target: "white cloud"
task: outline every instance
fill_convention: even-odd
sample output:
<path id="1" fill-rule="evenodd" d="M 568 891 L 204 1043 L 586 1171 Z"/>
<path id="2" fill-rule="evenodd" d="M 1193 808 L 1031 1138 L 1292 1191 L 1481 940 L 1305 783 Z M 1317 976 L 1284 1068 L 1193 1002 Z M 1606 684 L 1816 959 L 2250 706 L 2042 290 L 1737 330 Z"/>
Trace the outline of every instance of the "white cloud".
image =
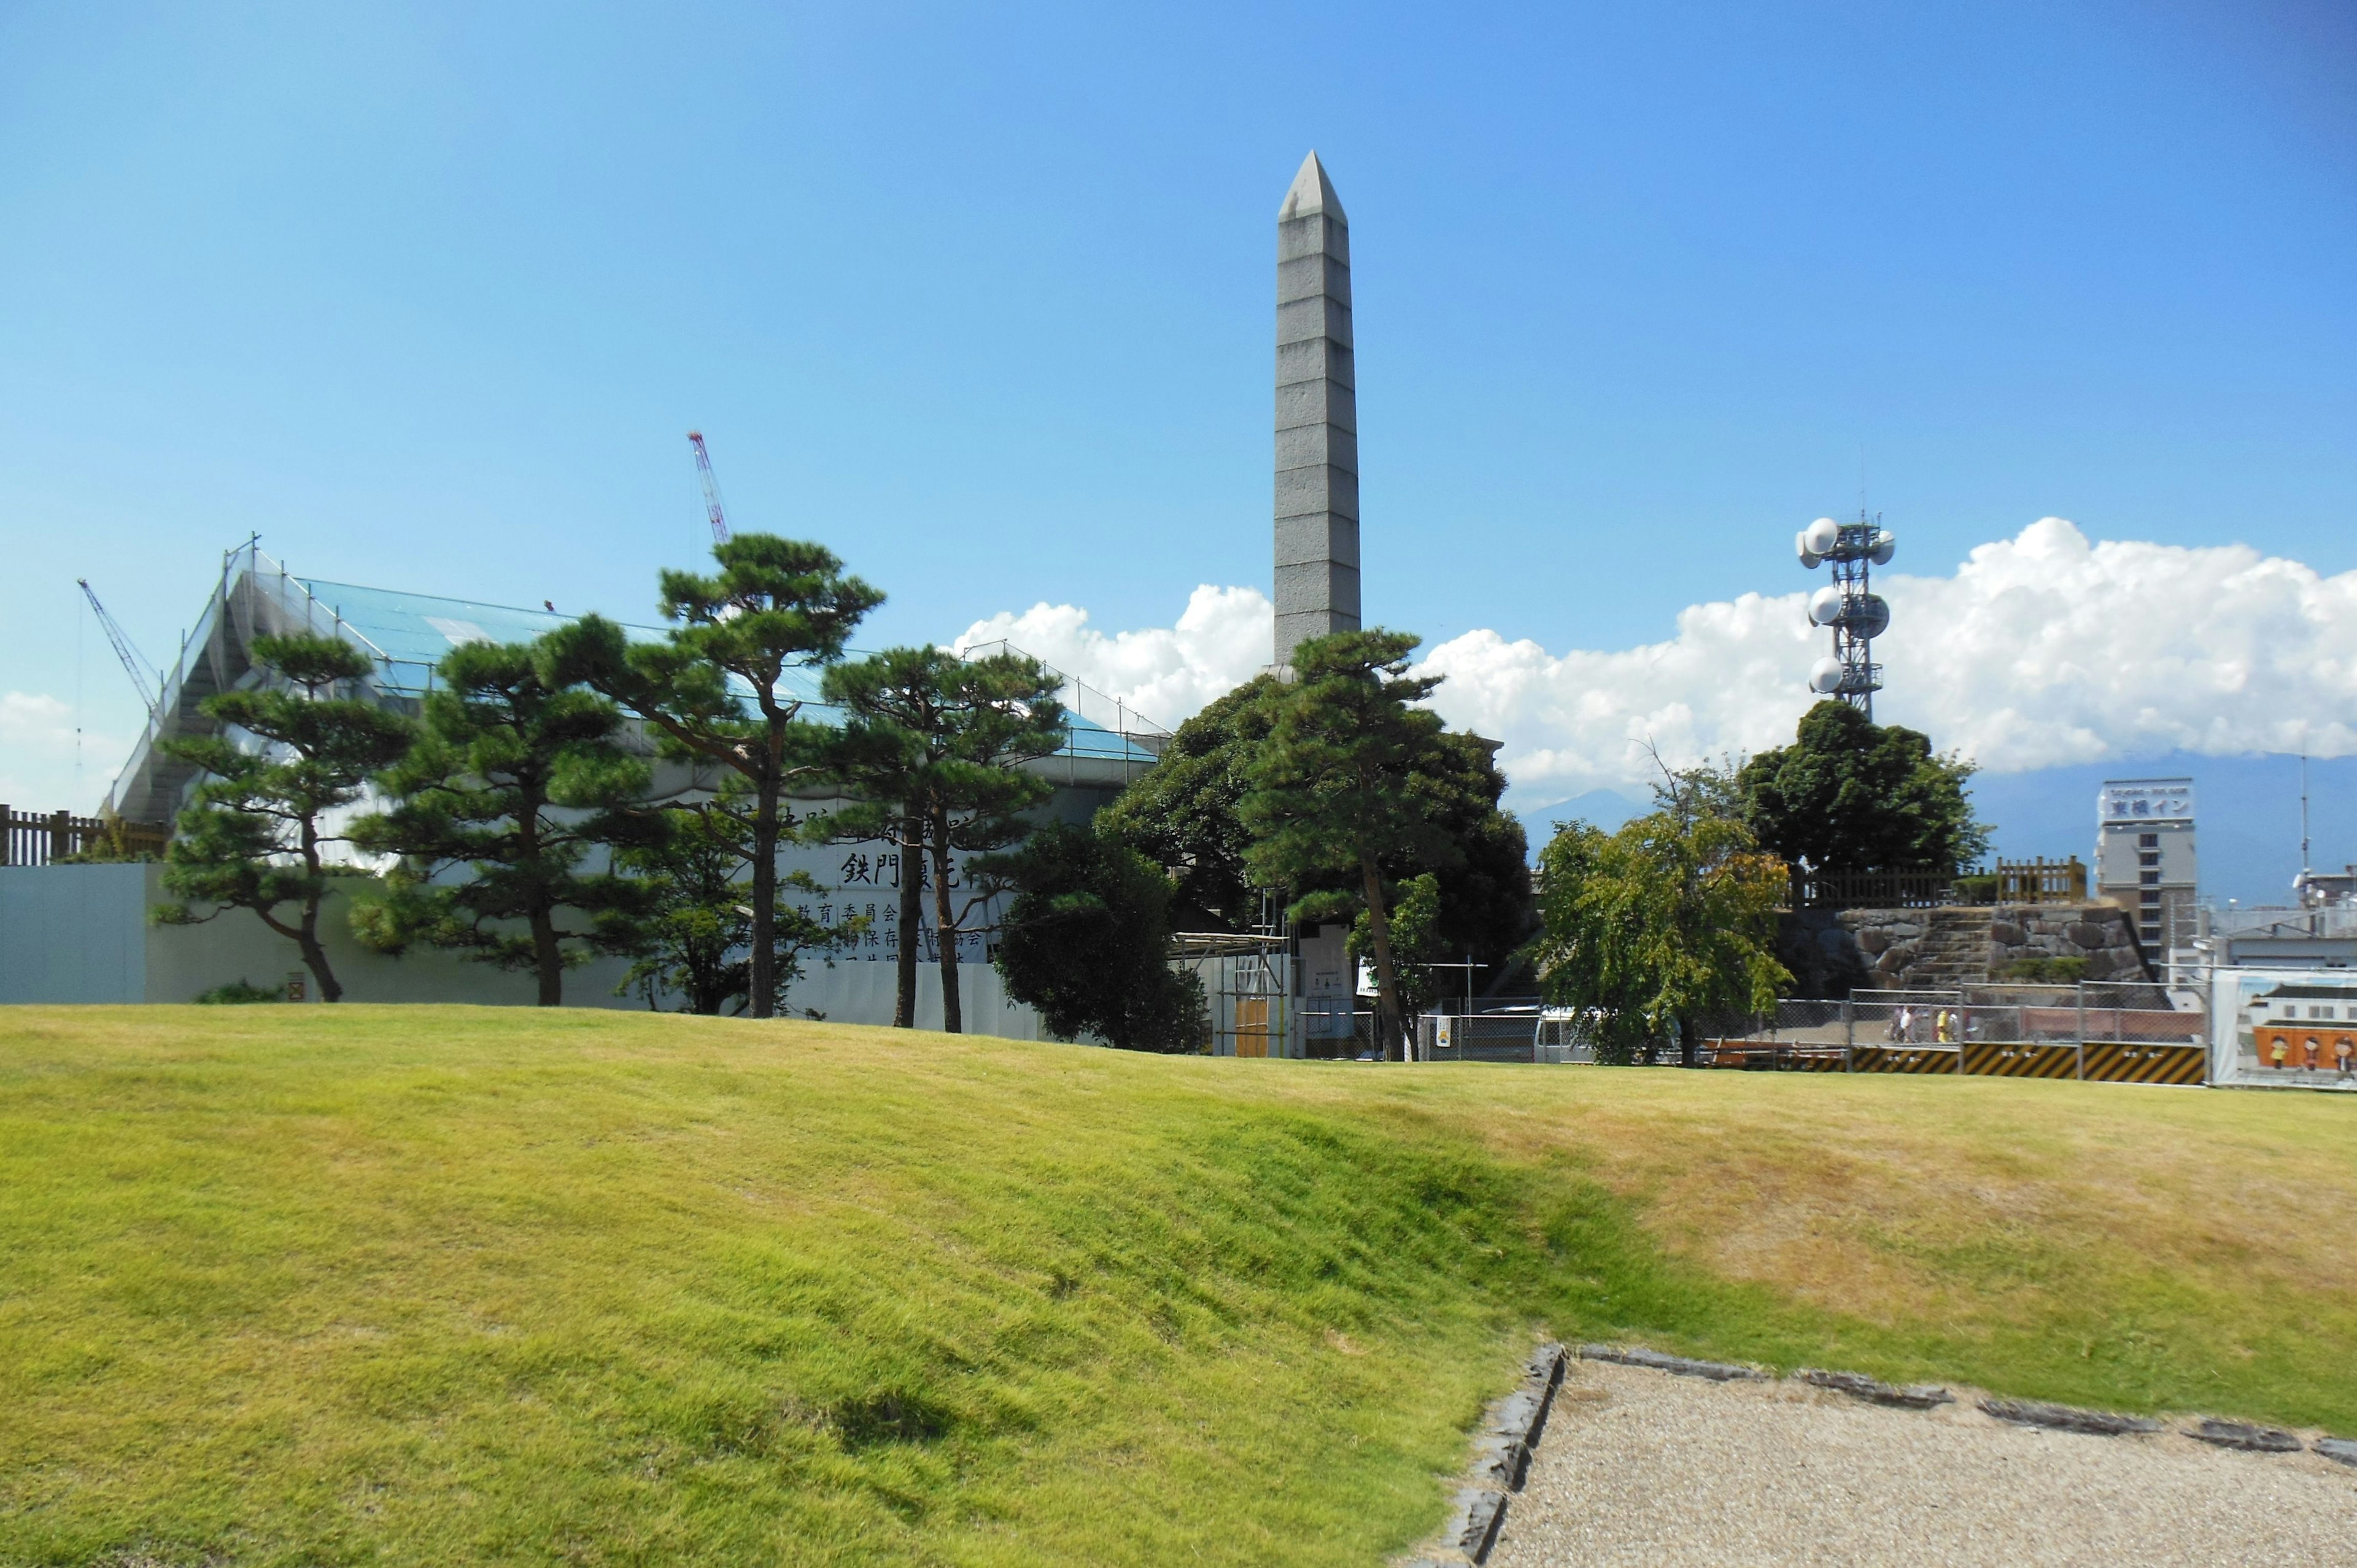
<path id="1" fill-rule="evenodd" d="M 1889 684 L 1877 716 L 1920 728 L 1996 772 L 2184 750 L 2204 753 L 2306 750 L 2319 757 L 2357 754 L 2357 571 L 2327 579 L 2308 566 L 2239 545 L 2197 547 L 2088 540 L 2072 522 L 2051 517 L 1973 552 L 1951 576 L 1887 574 L 1877 581 L 1893 608 L 1893 628 L 1876 645 Z M 1791 593 L 1694 605 L 1680 614 L 1671 639 L 1629 650 L 1550 652 L 1537 643 L 1476 630 L 1429 650 L 1428 668 L 1448 677 L 1434 703 L 1452 722 L 1504 741 L 1501 759 L 1520 793 L 1555 798 L 1599 788 L 1642 791 L 1652 775 L 1648 740 L 1674 765 L 1781 744 L 1809 701 L 1805 673 L 1830 641 L 1802 611 L 1809 583 Z M 1271 607 L 1257 589 L 1201 586 L 1175 628 L 1103 634 L 1078 607 L 1043 606 L 975 624 L 959 646 L 1003 637 L 1170 725 L 1260 669 L 1271 639 Z"/>
<path id="2" fill-rule="evenodd" d="M 48 811 L 63 807 L 82 814 L 93 810 L 126 746 L 119 736 L 93 735 L 84 737 L 82 749 L 95 775 L 76 781 L 76 737 L 71 707 L 48 694 L 10 691 L 0 693 L 0 800 L 22 811 Z"/>
<path id="3" fill-rule="evenodd" d="M 1274 609 L 1267 596 L 1254 587 L 1197 586 L 1174 628 L 1105 633 L 1090 627 L 1088 612 L 1074 606 L 1040 603 L 1019 614 L 1004 612 L 972 626 L 951 645 L 960 650 L 1002 639 L 1126 704 L 1129 709 L 1170 728 L 1266 667 L 1274 643 Z"/>

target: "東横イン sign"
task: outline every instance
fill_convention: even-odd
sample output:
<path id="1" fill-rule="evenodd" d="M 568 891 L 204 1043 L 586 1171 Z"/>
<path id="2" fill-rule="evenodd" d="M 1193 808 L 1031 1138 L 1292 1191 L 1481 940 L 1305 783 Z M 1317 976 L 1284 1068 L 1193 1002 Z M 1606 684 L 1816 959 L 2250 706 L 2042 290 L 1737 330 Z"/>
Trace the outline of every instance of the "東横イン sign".
<path id="1" fill-rule="evenodd" d="M 2190 779 L 2106 781 L 2099 793 L 2099 818 L 2104 822 L 2153 821 L 2191 822 L 2194 814 L 2193 781 Z"/>

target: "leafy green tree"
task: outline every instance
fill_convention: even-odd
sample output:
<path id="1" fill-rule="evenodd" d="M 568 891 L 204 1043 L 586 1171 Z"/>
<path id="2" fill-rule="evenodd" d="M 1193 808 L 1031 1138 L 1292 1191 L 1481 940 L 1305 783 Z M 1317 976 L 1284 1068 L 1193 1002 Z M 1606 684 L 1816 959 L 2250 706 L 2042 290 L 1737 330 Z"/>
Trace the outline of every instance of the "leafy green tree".
<path id="1" fill-rule="evenodd" d="M 1436 894 L 1420 962 L 1473 961 L 1501 978 L 1535 928 L 1527 838 L 1521 822 L 1500 804 L 1508 781 L 1494 761 L 1500 744 L 1466 732 L 1443 731 L 1411 768 L 1412 786 L 1430 822 L 1453 848 L 1435 864 Z M 1385 861 L 1386 877 L 1405 881 L 1425 872 L 1404 854 Z"/>
<path id="2" fill-rule="evenodd" d="M 1441 886 L 1438 877 L 1428 871 L 1394 886 L 1386 886 L 1393 956 L 1398 967 L 1398 987 L 1405 1017 L 1415 1017 L 1434 1005 L 1447 992 L 1442 980 L 1458 972 L 1428 967 L 1452 961 L 1454 950 L 1446 947 L 1440 938 Z M 1366 961 L 1373 951 L 1370 911 L 1362 908 L 1355 917 L 1345 948 L 1353 964 Z"/>
<path id="3" fill-rule="evenodd" d="M 1177 888 L 1173 918 L 1180 930 L 1243 932 L 1262 919 L 1261 891 L 1252 884 L 1245 859 L 1253 838 L 1239 814 L 1253 767 L 1275 725 L 1275 702 L 1286 689 L 1275 676 L 1263 674 L 1225 694 L 1180 725 L 1157 763 L 1097 814 L 1095 832 L 1144 854 L 1174 879 Z"/>
<path id="4" fill-rule="evenodd" d="M 648 901 L 643 884 L 615 873 L 606 862 L 612 846 L 643 843 L 661 829 L 662 818 L 632 810 L 650 789 L 651 768 L 622 746 L 623 715 L 611 701 L 553 676 L 554 651 L 527 644 L 471 643 L 452 649 L 438 665 L 438 683 L 424 701 L 421 734 L 407 756 L 378 779 L 390 808 L 354 822 L 349 836 L 361 850 L 398 856 L 381 897 L 354 909 L 355 932 L 377 950 L 399 953 L 418 943 L 456 950 L 471 961 L 534 975 L 539 1006 L 561 1005 L 565 970 L 597 954 L 629 954 L 640 949 Z M 441 879 L 458 866 L 468 872 L 461 881 Z"/>
<path id="5" fill-rule="evenodd" d="M 1096 816 L 1095 832 L 1144 854 L 1177 882 L 1174 919 L 1179 929 L 1243 932 L 1260 923 L 1262 894 L 1246 865 L 1253 835 L 1240 814 L 1253 768 L 1266 746 L 1286 685 L 1265 674 L 1232 691 L 1180 725 L 1159 763 Z M 1494 760 L 1498 744 L 1464 732 L 1438 731 L 1408 768 L 1412 789 L 1434 825 L 1456 846 L 1437 870 L 1438 900 L 1425 961 L 1471 961 L 1493 968 L 1507 961 L 1531 934 L 1533 923 L 1527 843 L 1521 823 L 1499 804 L 1508 783 Z M 1291 892 L 1348 893 L 1357 879 L 1355 868 L 1310 874 Z M 1426 873 L 1415 854 L 1385 855 L 1381 866 L 1388 886 Z"/>
<path id="6" fill-rule="evenodd" d="M 1442 727 L 1437 715 L 1416 705 L 1439 684 L 1439 677 L 1407 675 L 1407 658 L 1420 639 L 1381 628 L 1337 633 L 1306 641 L 1294 650 L 1295 682 L 1277 702 L 1275 725 L 1250 774 L 1251 787 L 1239 813 L 1255 839 L 1247 854 L 1248 869 L 1264 885 L 1300 887 L 1322 873 L 1353 874 L 1356 889 L 1306 895 L 1293 906 L 1297 920 L 1340 915 L 1353 897 L 1364 910 L 1377 975 L 1384 1056 L 1404 1055 L 1405 1015 L 1388 921 L 1383 865 L 1387 857 L 1442 865 L 1459 854 L 1414 787 L 1414 764 L 1432 751 Z"/>
<path id="7" fill-rule="evenodd" d="M 1182 1053 L 1199 1048 L 1210 1032 L 1206 1000 L 1199 978 L 1169 968 L 1173 885 L 1149 859 L 1082 827 L 1059 823 L 1041 829 L 1005 859 L 1004 874 L 1015 891 L 993 959 L 1013 999 L 1033 1005 L 1056 1037 L 1070 1040 L 1089 1033 L 1119 1048 Z"/>
<path id="8" fill-rule="evenodd" d="M 1787 882 L 1783 863 L 1760 850 L 1745 825 L 1721 814 L 1668 810 L 1635 819 L 1612 834 L 1578 822 L 1563 827 L 1541 854 L 1540 906 L 1543 926 L 1535 958 L 1548 999 L 1588 1012 L 1601 1060 L 1650 1059 L 1661 1040 L 1674 1035 L 1689 1063 L 1701 1023 L 1730 1014 L 1766 1012 L 1791 977 L 1775 961 L 1776 909 Z"/>
<path id="9" fill-rule="evenodd" d="M 704 1015 L 745 1012 L 751 1003 L 751 924 L 747 879 L 754 854 L 748 816 L 732 798 L 746 789 L 733 775 L 712 801 L 665 808 L 666 829 L 651 842 L 620 851 L 617 860 L 645 886 L 649 906 L 642 921 L 645 948 L 617 992 L 638 993 L 652 1009 L 665 994 L 681 997 L 681 1010 Z M 823 958 L 861 936 L 868 926 L 865 916 L 825 924 L 794 903 L 780 900 L 772 926 L 773 1011 L 786 1012 L 790 991 L 810 957 Z M 780 876 L 780 890 L 823 897 L 826 891 L 805 873 L 795 871 Z"/>
<path id="10" fill-rule="evenodd" d="M 409 721 L 350 691 L 373 669 L 369 656 L 337 638 L 296 635 L 256 637 L 250 651 L 266 683 L 218 693 L 200 704 L 205 715 L 261 743 L 253 750 L 227 734 L 167 739 L 160 749 L 205 771 L 167 852 L 162 886 L 182 902 L 158 906 L 153 918 L 164 924 L 200 924 L 232 908 L 250 909 L 272 930 L 296 943 L 325 1001 L 337 1002 L 343 994 L 318 937 L 319 912 L 337 875 L 323 852 L 344 838 L 328 826 L 333 814 L 360 800 L 369 778 L 404 755 L 413 736 Z"/>
<path id="11" fill-rule="evenodd" d="M 829 825 L 834 838 L 886 838 L 898 847 L 899 887 L 896 1026 L 913 1024 L 915 951 L 920 922 L 922 877 L 930 877 L 935 940 L 947 1032 L 963 1030 L 956 940 L 999 887 L 987 882 L 958 888 L 957 854 L 985 854 L 1017 843 L 1032 829 L 1026 816 L 1051 796 L 1053 785 L 1023 766 L 1062 748 L 1067 717 L 1057 697 L 1062 682 L 1032 658 L 1009 652 L 971 660 L 940 649 L 896 649 L 828 671 L 824 693 L 846 715 L 833 753 L 834 774 L 855 799 Z"/>
<path id="12" fill-rule="evenodd" d="M 1762 847 L 1789 862 L 1835 874 L 1877 870 L 1927 870 L 1952 873 L 1980 859 L 1989 848 L 1990 830 L 1975 816 L 1965 787 L 1975 768 L 1953 754 L 1934 754 L 1927 736 L 1900 726 L 1877 725 L 1847 703 L 1830 700 L 1814 704 L 1801 719 L 1794 744 L 1753 756 L 1735 775 L 1746 821 Z"/>
<path id="13" fill-rule="evenodd" d="M 709 576 L 668 570 L 661 575 L 661 614 L 674 625 L 662 642 L 631 644 L 619 625 L 594 615 L 551 634 L 554 677 L 584 682 L 617 702 L 657 730 L 667 755 L 715 763 L 743 777 L 748 787 L 744 807 L 752 854 L 749 909 L 750 1010 L 755 1017 L 773 1016 L 777 1003 L 778 848 L 784 826 L 782 802 L 790 787 L 823 778 L 831 738 L 825 728 L 802 717 L 804 700 L 788 688 L 789 678 L 840 661 L 850 632 L 884 597 L 858 578 L 845 575 L 840 561 L 822 545 L 748 532 L 713 547 L 718 571 Z"/>

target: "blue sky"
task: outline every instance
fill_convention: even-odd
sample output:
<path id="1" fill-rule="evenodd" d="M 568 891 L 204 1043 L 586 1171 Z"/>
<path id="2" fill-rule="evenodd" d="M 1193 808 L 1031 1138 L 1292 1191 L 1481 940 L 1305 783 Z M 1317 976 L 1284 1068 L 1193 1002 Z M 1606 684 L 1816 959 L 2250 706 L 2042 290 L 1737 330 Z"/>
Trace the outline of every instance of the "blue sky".
<path id="1" fill-rule="evenodd" d="M 1318 148 L 1352 217 L 1369 617 L 1442 640 L 1484 628 L 1561 651 L 1659 641 L 1688 605 L 1795 588 L 1792 530 L 1864 498 L 1902 532 L 1902 563 L 1934 573 L 2051 513 L 2100 538 L 2252 547 L 2332 575 L 2356 568 L 2357 20 L 2345 6 L 2247 5 L 1529 7 L 417 7 L 6 5 L 0 14 L 0 530 L 9 565 L 0 691 L 74 703 L 92 734 L 127 733 L 135 709 L 71 587 L 88 575 L 151 657 L 165 658 L 226 546 L 251 532 L 306 574 L 643 618 L 656 567 L 692 560 L 704 537 L 683 431 L 705 430 L 737 524 L 822 537 L 892 595 L 869 640 L 934 639 L 1039 600 L 1084 606 L 1100 628 L 1169 627 L 1195 585 L 1266 584 L 1273 212 L 1304 150 Z M 26 754 L 0 771 L 48 789 L 61 764 Z"/>

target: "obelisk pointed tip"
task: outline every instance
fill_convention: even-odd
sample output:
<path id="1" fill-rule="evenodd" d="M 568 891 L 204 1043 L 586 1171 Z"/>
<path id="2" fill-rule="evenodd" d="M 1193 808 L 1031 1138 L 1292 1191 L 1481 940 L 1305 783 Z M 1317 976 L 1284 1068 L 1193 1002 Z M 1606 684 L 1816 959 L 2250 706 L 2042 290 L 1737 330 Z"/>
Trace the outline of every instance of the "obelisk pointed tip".
<path id="1" fill-rule="evenodd" d="M 1348 220 L 1339 199 L 1318 155 L 1314 149 L 1308 153 L 1288 191 L 1280 210 L 1280 221 L 1323 213 L 1346 227 Z"/>

